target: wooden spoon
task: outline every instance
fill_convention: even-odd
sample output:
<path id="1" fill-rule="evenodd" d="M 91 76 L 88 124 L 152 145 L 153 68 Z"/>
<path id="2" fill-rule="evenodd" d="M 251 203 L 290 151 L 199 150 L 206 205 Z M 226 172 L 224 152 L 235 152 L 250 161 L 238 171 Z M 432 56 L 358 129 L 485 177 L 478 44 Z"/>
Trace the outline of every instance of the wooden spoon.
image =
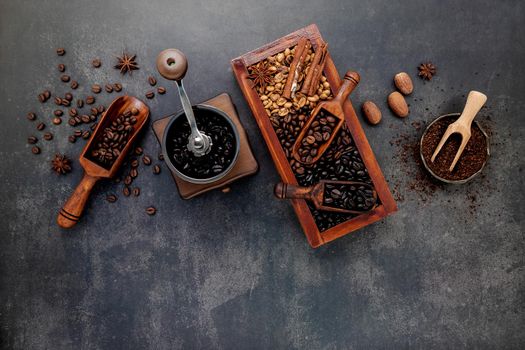
<path id="1" fill-rule="evenodd" d="M 57 222 L 60 227 L 67 228 L 73 227 L 79 220 L 83 211 L 92 189 L 97 181 L 102 178 L 110 178 L 114 176 L 120 167 L 138 134 L 145 124 L 149 117 L 149 109 L 143 102 L 136 98 L 131 96 L 122 96 L 115 99 L 100 119 L 98 125 L 90 139 L 85 146 L 79 158 L 79 162 L 84 169 L 84 174 L 82 179 L 71 196 L 65 204 L 60 210 L 57 218 Z M 87 152 L 92 150 L 91 146 L 104 132 L 105 128 L 126 111 L 130 110 L 133 108 L 137 108 L 139 112 L 136 116 L 137 121 L 130 136 L 126 145 L 109 169 L 104 167 L 88 158 Z"/>
<path id="2" fill-rule="evenodd" d="M 332 100 L 320 102 L 312 113 L 311 116 L 304 126 L 295 143 L 292 150 L 292 153 L 295 159 L 301 163 L 306 164 L 313 164 L 321 157 L 331 144 L 344 122 L 344 114 L 343 105 L 349 95 L 354 89 L 360 81 L 360 77 L 357 72 L 347 71 L 343 81 L 337 92 L 336 96 Z M 336 125 L 332 130 L 330 136 L 327 140 L 323 140 L 321 145 L 318 147 L 316 155 L 311 157 L 311 161 L 304 161 L 299 153 L 299 150 L 305 137 L 306 137 L 311 125 L 315 120 L 321 110 L 326 111 L 328 115 L 336 118 Z"/>
<path id="3" fill-rule="evenodd" d="M 348 181 L 320 180 L 320 182 L 312 186 L 308 186 L 304 187 L 300 186 L 283 183 L 282 182 L 275 185 L 274 192 L 275 196 L 280 199 L 304 199 L 310 201 L 317 210 L 336 212 L 348 214 L 362 214 L 370 211 L 375 208 L 377 204 L 375 204 L 367 210 L 359 210 L 347 209 L 326 205 L 325 198 L 325 185 L 332 185 L 363 186 L 372 191 L 372 198 L 374 199 L 374 203 L 377 203 L 377 193 L 372 186 L 364 182 Z"/>

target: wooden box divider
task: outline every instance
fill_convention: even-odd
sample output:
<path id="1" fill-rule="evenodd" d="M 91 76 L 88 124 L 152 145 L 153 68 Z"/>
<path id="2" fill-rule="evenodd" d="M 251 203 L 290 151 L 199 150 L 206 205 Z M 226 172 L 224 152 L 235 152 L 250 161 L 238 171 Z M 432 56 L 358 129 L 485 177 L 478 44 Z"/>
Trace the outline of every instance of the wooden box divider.
<path id="1" fill-rule="evenodd" d="M 358 119 L 350 100 L 346 100 L 344 106 L 346 125 L 363 160 L 381 203 L 371 211 L 352 218 L 327 230 L 320 232 L 315 222 L 312 214 L 305 200 L 290 200 L 309 243 L 314 248 L 324 244 L 379 220 L 397 210 L 397 206 Z M 248 76 L 248 67 L 297 44 L 298 40 L 302 37 L 308 38 L 312 44 L 314 50 L 324 42 L 316 25 L 312 24 L 253 51 L 236 58 L 231 61 L 233 72 L 250 107 L 270 152 L 272 159 L 283 182 L 297 184 L 295 176 L 264 107 Z M 323 72 L 332 88 L 341 86 L 341 78 L 329 53 Z"/>

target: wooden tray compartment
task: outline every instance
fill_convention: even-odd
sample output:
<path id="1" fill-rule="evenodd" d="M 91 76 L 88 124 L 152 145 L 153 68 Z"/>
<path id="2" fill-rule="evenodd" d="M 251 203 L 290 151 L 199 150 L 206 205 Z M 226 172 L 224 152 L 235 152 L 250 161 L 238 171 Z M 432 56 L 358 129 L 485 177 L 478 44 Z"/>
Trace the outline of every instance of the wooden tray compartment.
<path id="1" fill-rule="evenodd" d="M 348 99 L 344 106 L 346 126 L 368 172 L 370 179 L 378 193 L 379 205 L 372 211 L 352 218 L 321 232 L 316 223 L 311 209 L 304 200 L 292 200 L 292 204 L 309 243 L 314 248 L 324 244 L 379 220 L 397 210 L 396 204 L 391 193 L 350 101 Z M 284 182 L 294 184 L 298 183 L 285 152 L 273 127 L 271 121 L 257 92 L 252 86 L 252 82 L 248 77 L 248 67 L 295 46 L 301 37 L 309 38 L 314 50 L 324 42 L 316 25 L 312 24 L 262 47 L 232 60 L 233 72 L 250 107 L 267 145 L 278 172 Z M 329 54 L 323 72 L 329 82 L 333 93 L 333 88 L 341 85 L 341 79 Z"/>

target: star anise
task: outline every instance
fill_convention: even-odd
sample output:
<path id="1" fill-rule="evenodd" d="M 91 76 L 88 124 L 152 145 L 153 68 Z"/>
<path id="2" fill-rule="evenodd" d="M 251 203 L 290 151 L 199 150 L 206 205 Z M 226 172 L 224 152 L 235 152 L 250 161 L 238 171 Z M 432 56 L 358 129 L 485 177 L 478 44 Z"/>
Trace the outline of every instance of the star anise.
<path id="1" fill-rule="evenodd" d="M 68 159 L 66 155 L 56 154 L 53 160 L 52 161 L 52 168 L 56 173 L 60 175 L 64 175 L 70 172 L 72 168 L 70 159 Z"/>
<path id="2" fill-rule="evenodd" d="M 267 84 L 271 82 L 272 78 L 273 71 L 270 69 L 269 65 L 265 62 L 260 62 L 255 66 L 249 67 L 250 73 L 247 77 L 252 80 L 254 87 L 259 86 L 263 91 Z"/>
<path id="3" fill-rule="evenodd" d="M 435 76 L 436 72 L 436 68 L 433 63 L 429 62 L 425 63 L 422 63 L 418 68 L 419 72 L 418 75 L 424 79 L 429 80 L 431 80 L 434 74 Z"/>
<path id="4" fill-rule="evenodd" d="M 131 75 L 133 70 L 138 70 L 139 68 L 138 64 L 136 61 L 136 55 L 130 55 L 126 53 L 121 54 L 123 55 L 117 57 L 118 61 L 118 63 L 114 66 L 115 68 L 120 70 L 121 74 L 125 74 L 129 72 Z"/>

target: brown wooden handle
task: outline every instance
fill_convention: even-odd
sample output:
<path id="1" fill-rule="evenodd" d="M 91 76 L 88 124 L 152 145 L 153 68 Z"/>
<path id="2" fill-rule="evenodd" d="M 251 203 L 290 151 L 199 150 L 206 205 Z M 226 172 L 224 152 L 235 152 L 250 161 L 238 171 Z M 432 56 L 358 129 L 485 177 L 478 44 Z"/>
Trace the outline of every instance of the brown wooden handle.
<path id="1" fill-rule="evenodd" d="M 334 100 L 338 100 L 341 104 L 345 102 L 348 97 L 358 84 L 360 80 L 360 76 L 357 72 L 351 71 L 347 71 L 345 75 L 342 83 Z"/>
<path id="2" fill-rule="evenodd" d="M 174 49 L 166 49 L 161 52 L 158 56 L 156 62 L 157 68 L 160 74 L 166 79 L 171 80 L 179 81 L 183 79 L 187 71 L 188 67 L 188 62 L 186 56 L 180 50 Z"/>
<path id="3" fill-rule="evenodd" d="M 58 225 L 63 228 L 71 228 L 78 222 L 80 218 L 93 187 L 99 178 L 91 176 L 85 173 L 81 181 L 76 188 L 74 192 L 59 212 L 57 219 Z"/>
<path id="4" fill-rule="evenodd" d="M 312 194 L 313 186 L 305 187 L 294 185 L 284 183 L 280 182 L 275 185 L 274 189 L 274 193 L 277 198 L 282 199 L 303 199 L 312 200 Z"/>

